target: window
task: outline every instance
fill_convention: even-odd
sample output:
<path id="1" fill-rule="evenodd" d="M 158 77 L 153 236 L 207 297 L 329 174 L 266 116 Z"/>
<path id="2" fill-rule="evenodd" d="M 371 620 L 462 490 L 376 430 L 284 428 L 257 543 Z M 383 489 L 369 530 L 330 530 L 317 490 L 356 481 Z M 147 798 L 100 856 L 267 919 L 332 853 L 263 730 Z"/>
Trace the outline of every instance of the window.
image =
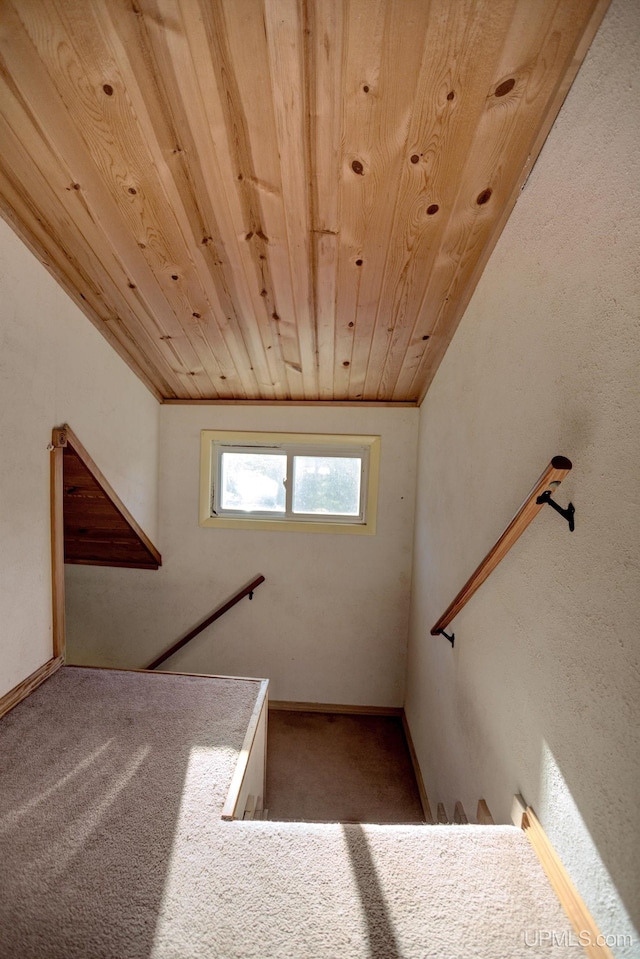
<path id="1" fill-rule="evenodd" d="M 350 533 L 374 533 L 378 478 L 380 438 L 373 436 L 253 433 L 246 432 L 202 431 L 200 525 L 216 527 L 241 527 Z"/>

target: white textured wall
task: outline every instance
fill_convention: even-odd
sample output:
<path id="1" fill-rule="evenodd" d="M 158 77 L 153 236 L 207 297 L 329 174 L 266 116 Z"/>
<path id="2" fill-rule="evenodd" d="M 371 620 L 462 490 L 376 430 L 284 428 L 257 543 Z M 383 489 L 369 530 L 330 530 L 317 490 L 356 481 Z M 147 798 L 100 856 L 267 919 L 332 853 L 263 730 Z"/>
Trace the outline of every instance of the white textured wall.
<path id="1" fill-rule="evenodd" d="M 477 799 L 483 795 L 501 822 L 508 821 L 511 794 L 520 791 L 533 806 L 606 934 L 627 933 L 625 907 L 639 923 L 640 843 L 637 806 L 640 777 L 639 709 L 640 699 L 640 494 L 640 289 L 640 5 L 634 0 L 614 0 L 539 160 L 494 253 L 421 410 L 412 614 L 406 709 L 430 798 L 452 805 L 459 798 L 474 815 Z M 576 504 L 575 533 L 549 508 L 542 513 L 453 624 L 457 646 L 429 635 L 430 628 L 495 540 L 554 453 L 568 455 L 575 468 L 556 494 L 558 502 Z M 638 957 L 639 941 L 615 954 Z"/>
<path id="2" fill-rule="evenodd" d="M 0 223 L 0 697 L 52 656 L 50 541 L 49 454 L 52 427 L 68 422 L 152 540 L 157 535 L 157 467 L 159 404 L 4 222 Z"/>
<path id="3" fill-rule="evenodd" d="M 269 677 L 271 698 L 279 699 L 375 705 L 401 705 L 403 701 L 411 570 L 418 410 L 380 408 L 163 406 L 161 412 L 160 503 L 164 567 L 157 573 L 134 572 L 135 589 L 128 590 L 126 570 L 73 569 L 74 603 L 70 604 L 69 651 L 76 662 L 130 666 L 144 665 L 260 572 L 267 577 L 251 601 L 245 600 L 166 664 L 168 669 Z M 220 429 L 381 434 L 381 473 L 377 536 L 200 528 L 198 522 L 200 430 Z"/>

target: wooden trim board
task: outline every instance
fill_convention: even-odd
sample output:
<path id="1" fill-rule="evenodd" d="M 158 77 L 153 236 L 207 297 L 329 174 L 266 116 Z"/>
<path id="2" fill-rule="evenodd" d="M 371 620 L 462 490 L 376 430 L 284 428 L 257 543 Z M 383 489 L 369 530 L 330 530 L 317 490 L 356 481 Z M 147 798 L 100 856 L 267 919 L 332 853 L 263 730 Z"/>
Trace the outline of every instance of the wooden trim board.
<path id="1" fill-rule="evenodd" d="M 405 711 L 402 709 L 402 722 L 405 736 L 414 772 L 426 823 L 430 824 L 434 823 L 429 801 L 413 741 Z"/>
<path id="2" fill-rule="evenodd" d="M 269 709 L 275 711 L 289 711 L 312 712 L 336 714 L 403 717 L 403 707 L 391 707 L 365 706 L 345 704 L 335 704 L 308 702 L 269 700 Z"/>
<path id="3" fill-rule="evenodd" d="M 270 406 L 291 408 L 296 407 L 329 407 L 372 408 L 418 408 L 418 401 L 348 401 L 296 400 L 222 399 L 178 399 L 166 398 L 161 401 L 162 405 L 211 406 L 257 406 L 270 407 Z"/>
<path id="4" fill-rule="evenodd" d="M 243 819 L 244 809 L 238 809 L 246 774 L 248 769 L 251 753 L 263 713 L 266 721 L 266 712 L 268 708 L 268 680 L 262 680 L 261 685 L 245 736 L 242 747 L 224 805 L 221 816 L 223 820 Z M 265 744 L 266 742 L 266 728 L 265 730 Z"/>
<path id="5" fill-rule="evenodd" d="M 477 822 L 481 825 L 494 825 L 494 820 L 486 802 L 483 798 L 478 801 L 477 812 Z"/>
<path id="6" fill-rule="evenodd" d="M 468 825 L 468 818 L 465 812 L 462 802 L 456 800 L 454 807 L 454 823 L 460 825 Z"/>
<path id="7" fill-rule="evenodd" d="M 261 678 L 200 673 L 164 670 L 150 670 L 146 668 L 113 667 L 93 665 L 77 664 L 70 664 L 66 663 L 65 668 L 87 669 L 124 672 L 145 673 L 151 676 L 184 676 L 210 679 L 237 680 L 245 682 L 262 683 L 269 681 Z"/>
<path id="8" fill-rule="evenodd" d="M 512 809 L 512 820 L 515 825 L 523 829 L 537 856 L 563 908 L 567 915 L 586 954 L 591 959 L 615 959 L 607 944 L 599 944 L 604 938 L 545 832 L 532 807 L 528 806 L 519 794 L 514 799 Z"/>
<path id="9" fill-rule="evenodd" d="M 155 565 L 141 565 L 141 563 L 117 561 L 80 559 L 75 558 L 67 562 L 71 565 L 77 565 L 94 566 L 139 569 L 151 571 L 156 571 L 158 567 Z"/>
<path id="10" fill-rule="evenodd" d="M 64 566 L 64 482 L 63 463 L 64 449 L 53 442 L 50 457 L 50 515 L 51 539 L 52 609 L 53 657 L 65 657 L 65 589 Z"/>
<path id="11" fill-rule="evenodd" d="M 63 660 L 62 656 L 56 656 L 46 662 L 16 686 L 4 695 L 0 700 L 0 719 L 28 696 L 39 686 L 63 665 Z"/>

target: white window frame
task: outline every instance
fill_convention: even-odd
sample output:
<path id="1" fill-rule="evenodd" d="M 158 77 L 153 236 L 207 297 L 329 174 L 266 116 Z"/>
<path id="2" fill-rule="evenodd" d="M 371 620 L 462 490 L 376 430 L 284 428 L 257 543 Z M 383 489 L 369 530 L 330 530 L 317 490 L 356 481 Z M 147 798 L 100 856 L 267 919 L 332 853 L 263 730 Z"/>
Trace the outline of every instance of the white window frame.
<path id="1" fill-rule="evenodd" d="M 369 534 L 375 534 L 380 450 L 380 437 L 345 434 L 307 434 L 223 431 L 203 430 L 201 437 L 200 525 L 205 527 Z M 293 483 L 287 482 L 285 513 L 221 509 L 218 499 L 221 483 L 221 466 L 222 454 L 226 449 L 237 452 L 282 451 L 287 457 L 287 477 L 293 477 L 293 458 L 297 455 L 356 457 L 360 459 L 361 469 L 360 511 L 358 516 L 344 516 L 333 514 L 310 514 L 294 513 L 292 507 Z"/>

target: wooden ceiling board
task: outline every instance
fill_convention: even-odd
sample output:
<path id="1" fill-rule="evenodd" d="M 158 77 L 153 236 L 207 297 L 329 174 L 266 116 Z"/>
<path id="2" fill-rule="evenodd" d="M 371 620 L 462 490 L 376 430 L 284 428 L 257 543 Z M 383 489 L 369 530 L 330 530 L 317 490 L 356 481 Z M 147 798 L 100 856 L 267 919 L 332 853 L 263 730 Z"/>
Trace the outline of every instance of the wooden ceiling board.
<path id="1" fill-rule="evenodd" d="M 169 400 L 415 402 L 423 398 L 604 13 L 609 0 L 52 0 L 0 0 L 0 205 L 3 215 L 156 396 Z"/>
<path id="2" fill-rule="evenodd" d="M 308 122 L 305 149 L 307 157 L 307 170 L 312 250 L 310 260 L 313 303 L 312 322 L 315 334 L 315 360 L 318 370 L 318 400 L 337 399 L 333 386 L 336 367 L 335 346 L 337 299 L 337 271 L 340 236 L 339 184 L 341 172 L 342 99 L 335 94 L 342 89 L 344 28 L 343 3 L 339 0 L 317 3 L 312 1 L 305 4 L 305 78 Z"/>
<path id="3" fill-rule="evenodd" d="M 479 159 L 477 167 L 471 156 L 467 160 L 456 204 L 457 216 L 463 217 L 465 198 L 471 196 L 469 219 L 476 218 L 482 234 L 460 230 L 458 236 L 450 229 L 455 246 L 443 243 L 438 257 L 451 256 L 453 261 L 431 272 L 418 323 L 432 328 L 430 348 L 416 364 L 408 352 L 393 397 L 409 392 L 423 399 L 469 302 L 482 273 L 523 188 L 611 0 L 595 0 L 590 4 L 551 3 L 544 12 L 541 5 L 517 4 L 494 82 L 487 91 L 487 107 L 478 125 L 471 154 Z M 493 192 L 488 202 L 478 202 L 488 188 Z M 532 8 L 539 14 L 534 20 L 531 16 Z M 517 83 L 505 93 L 513 78 Z"/>
<path id="4" fill-rule="evenodd" d="M 49 245 L 53 254 L 44 262 L 81 309 L 85 311 L 107 339 L 158 398 L 177 396 L 180 389 L 179 380 L 173 386 L 157 370 L 163 368 L 163 355 L 155 356 L 156 364 L 151 363 L 138 344 L 145 343 L 152 357 L 159 352 L 155 339 L 145 337 L 134 311 L 130 308 L 118 287 L 103 270 L 98 254 L 102 237 L 99 233 L 95 236 L 96 246 L 89 245 L 71 221 L 52 183 L 56 173 L 55 165 L 51 165 L 52 174 L 43 173 L 33 162 L 38 150 L 29 151 L 22 146 L 0 116 L 0 141 L 3 147 L 0 162 L 0 199 L 5 217 L 37 256 Z M 107 300 L 112 310 L 105 305 L 103 287 L 107 288 Z M 20 183 L 13 173 L 20 170 Z M 38 207 L 31 199 L 38 196 Z M 76 223 L 83 221 L 81 211 Z"/>

